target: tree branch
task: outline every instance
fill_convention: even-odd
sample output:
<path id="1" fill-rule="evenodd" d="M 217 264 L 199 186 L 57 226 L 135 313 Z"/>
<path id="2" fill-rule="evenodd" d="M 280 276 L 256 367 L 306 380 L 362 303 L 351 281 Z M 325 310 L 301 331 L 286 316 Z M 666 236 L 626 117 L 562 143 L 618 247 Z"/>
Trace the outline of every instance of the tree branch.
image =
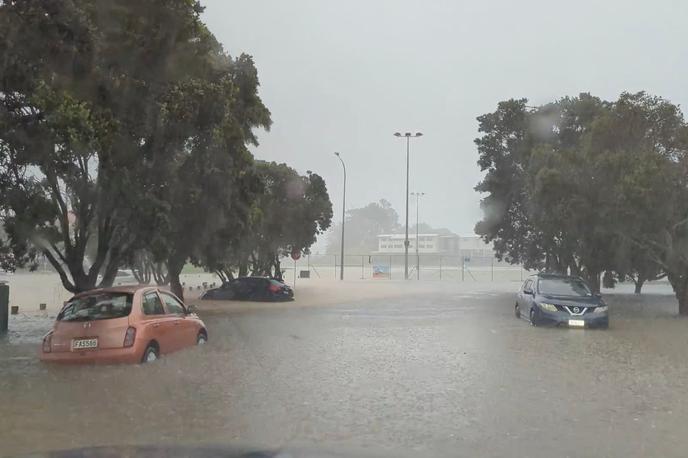
<path id="1" fill-rule="evenodd" d="M 60 277 L 62 283 L 65 288 L 69 291 L 73 293 L 77 293 L 78 292 L 74 284 L 70 282 L 68 277 L 62 265 L 53 255 L 48 249 L 43 249 L 42 252 L 47 258 L 50 263 L 55 269 L 58 273 Z"/>

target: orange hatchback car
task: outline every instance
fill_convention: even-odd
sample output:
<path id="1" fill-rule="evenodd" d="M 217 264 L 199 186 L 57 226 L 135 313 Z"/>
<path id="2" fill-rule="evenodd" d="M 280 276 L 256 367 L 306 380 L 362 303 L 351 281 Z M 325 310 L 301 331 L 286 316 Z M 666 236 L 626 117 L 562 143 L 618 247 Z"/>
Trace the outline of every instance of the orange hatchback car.
<path id="1" fill-rule="evenodd" d="M 44 336 L 40 356 L 43 361 L 77 363 L 133 363 L 154 361 L 162 355 L 194 345 L 201 345 L 207 342 L 208 335 L 204 322 L 172 293 L 149 286 L 122 286 L 85 292 L 75 296 L 66 303 L 58 315 L 52 331 Z"/>

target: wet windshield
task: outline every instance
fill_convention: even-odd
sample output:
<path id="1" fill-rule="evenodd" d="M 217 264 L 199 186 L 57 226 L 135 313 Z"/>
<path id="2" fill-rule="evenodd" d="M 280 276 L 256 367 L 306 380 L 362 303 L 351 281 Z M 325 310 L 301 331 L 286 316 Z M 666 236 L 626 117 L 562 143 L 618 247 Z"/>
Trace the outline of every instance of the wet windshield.
<path id="1" fill-rule="evenodd" d="M 587 296 L 591 295 L 590 290 L 584 282 L 578 279 L 562 278 L 541 278 L 538 283 L 538 289 L 540 293 L 545 295 L 566 296 Z"/>
<path id="2" fill-rule="evenodd" d="M 363 450 L 380 457 L 688 457 L 688 317 L 688 289 L 688 55 L 688 0 L 0 0 L 0 457 L 71 448 L 132 444 L 156 446 L 207 445 L 315 449 L 312 455 Z"/>
<path id="3" fill-rule="evenodd" d="M 133 295 L 126 293 L 101 293 L 74 299 L 66 304 L 57 317 L 57 321 L 77 321 L 100 320 L 125 317 L 130 314 L 132 307 L 132 303 Z"/>

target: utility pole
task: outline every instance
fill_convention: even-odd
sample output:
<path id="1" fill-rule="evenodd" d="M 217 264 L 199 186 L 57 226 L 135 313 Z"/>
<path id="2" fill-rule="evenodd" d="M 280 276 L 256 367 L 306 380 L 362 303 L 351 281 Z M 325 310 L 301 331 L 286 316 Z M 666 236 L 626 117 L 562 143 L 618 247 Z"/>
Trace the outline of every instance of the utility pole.
<path id="1" fill-rule="evenodd" d="M 417 280 L 420 280 L 420 268 L 419 245 L 419 201 L 420 197 L 424 196 L 426 194 L 423 192 L 414 192 L 410 194 L 416 197 L 416 238 L 415 247 L 417 262 L 416 270 L 417 272 Z"/>
<path id="2" fill-rule="evenodd" d="M 340 280 L 344 280 L 344 250 L 345 228 L 345 215 L 346 193 L 346 169 L 345 164 L 339 152 L 333 153 L 337 156 L 341 163 L 343 168 L 343 190 L 342 213 L 342 222 L 341 245 L 341 257 L 340 276 Z"/>
<path id="3" fill-rule="evenodd" d="M 400 132 L 396 132 L 393 136 L 400 137 L 406 137 L 406 184 L 405 207 L 405 239 L 404 243 L 405 255 L 405 272 L 404 276 L 405 280 L 408 280 L 408 250 L 409 246 L 408 231 L 408 222 L 409 216 L 408 212 L 409 202 L 409 167 L 410 145 L 410 139 L 413 137 L 419 137 L 424 134 L 417 132 L 414 134 L 407 132 L 402 135 Z"/>

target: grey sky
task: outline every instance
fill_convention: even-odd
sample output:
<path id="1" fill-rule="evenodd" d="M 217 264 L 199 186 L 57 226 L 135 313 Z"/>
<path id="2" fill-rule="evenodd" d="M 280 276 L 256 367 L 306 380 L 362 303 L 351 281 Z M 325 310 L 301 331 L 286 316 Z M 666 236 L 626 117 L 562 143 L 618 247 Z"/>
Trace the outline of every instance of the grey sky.
<path id="1" fill-rule="evenodd" d="M 473 141 L 477 134 L 476 116 L 494 110 L 498 101 L 509 98 L 528 97 L 533 105 L 585 91 L 610 100 L 623 91 L 645 90 L 685 106 L 688 96 L 688 47 L 688 1 L 543 1 L 351 0 L 338 2 L 322 0 L 205 0 L 205 22 L 233 56 L 243 51 L 253 55 L 260 73 L 262 98 L 272 112 L 274 125 L 270 133 L 260 133 L 261 146 L 254 151 L 257 158 L 286 162 L 302 172 L 311 169 L 326 178 L 338 222 L 341 214 L 341 166 L 332 152 L 340 151 L 348 167 L 347 208 L 359 207 L 384 197 L 391 201 L 404 221 L 405 142 L 392 136 L 395 131 L 422 131 L 426 136 L 412 142 L 410 191 L 427 192 L 421 207 L 421 220 L 435 226 L 447 227 L 459 233 L 470 233 L 480 215 L 479 196 L 472 189 L 480 178 Z M 415 217 L 415 207 L 410 204 L 411 222 Z"/>

